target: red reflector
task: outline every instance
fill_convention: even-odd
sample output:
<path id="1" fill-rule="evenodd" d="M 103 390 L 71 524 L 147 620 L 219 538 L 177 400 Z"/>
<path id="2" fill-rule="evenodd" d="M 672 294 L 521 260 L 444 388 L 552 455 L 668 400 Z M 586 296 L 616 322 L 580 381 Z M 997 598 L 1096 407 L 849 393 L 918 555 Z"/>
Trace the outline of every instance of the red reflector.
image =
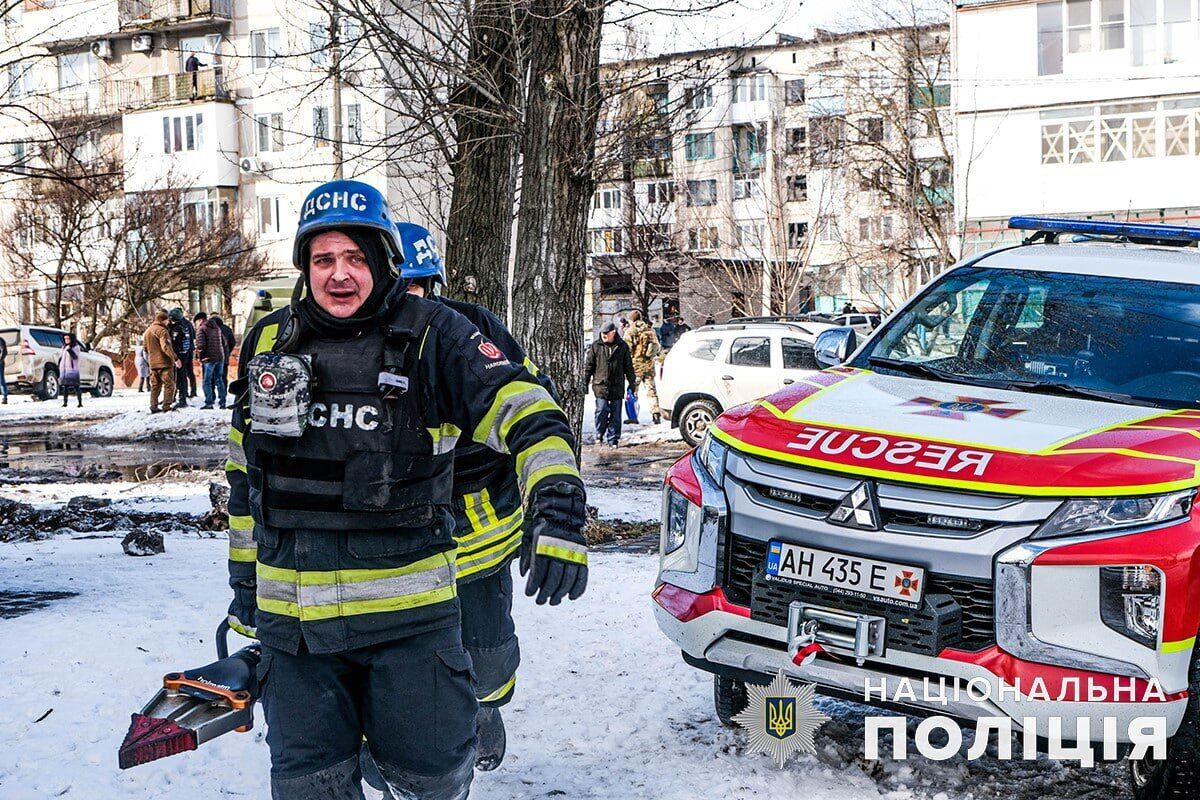
<path id="1" fill-rule="evenodd" d="M 722 589 L 718 587 L 703 594 L 697 594 L 673 585 L 664 583 L 657 587 L 652 594 L 653 599 L 673 616 L 683 622 L 687 622 L 714 611 L 721 611 L 746 618 L 750 618 L 750 609 L 730 602 L 726 598 Z"/>
<path id="2" fill-rule="evenodd" d="M 130 727 L 119 751 L 119 768 L 125 769 L 159 759 L 196 749 L 198 745 L 195 731 L 181 727 L 171 720 L 150 717 L 134 713 L 132 717 Z"/>

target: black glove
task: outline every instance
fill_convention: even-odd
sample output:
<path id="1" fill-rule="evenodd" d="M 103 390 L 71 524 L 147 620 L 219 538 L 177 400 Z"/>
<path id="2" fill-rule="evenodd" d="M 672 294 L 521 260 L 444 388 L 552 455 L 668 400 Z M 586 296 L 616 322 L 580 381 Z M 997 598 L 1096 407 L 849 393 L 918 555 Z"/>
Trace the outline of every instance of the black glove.
<path id="1" fill-rule="evenodd" d="M 255 617 L 257 608 L 256 599 L 256 583 L 253 579 L 247 582 L 240 582 L 234 585 L 234 598 L 230 605 L 227 618 L 231 629 L 249 638 L 257 638 Z"/>
<path id="2" fill-rule="evenodd" d="M 531 498 L 520 554 L 520 575 L 529 575 L 525 591 L 527 596 L 537 595 L 536 603 L 558 605 L 565 596 L 573 600 L 581 597 L 587 587 L 587 548 L 582 532 L 586 520 L 584 492 L 578 485 L 560 482 L 549 486 L 539 486 Z"/>

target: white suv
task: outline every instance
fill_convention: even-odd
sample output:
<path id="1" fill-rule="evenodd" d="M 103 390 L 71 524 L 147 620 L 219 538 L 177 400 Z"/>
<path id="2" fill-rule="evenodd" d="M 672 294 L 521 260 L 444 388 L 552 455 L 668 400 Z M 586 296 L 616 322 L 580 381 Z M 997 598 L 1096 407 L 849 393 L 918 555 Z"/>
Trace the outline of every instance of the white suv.
<path id="1" fill-rule="evenodd" d="M 695 446 L 703 440 L 709 424 L 727 408 L 765 396 L 819 369 L 813 355 L 813 347 L 817 334 L 836 327 L 825 323 L 804 321 L 770 322 L 748 321 L 702 327 L 683 334 L 671 349 L 664 362 L 659 389 L 660 405 L 669 416 L 672 427 L 679 427 L 685 443 Z"/>
<path id="2" fill-rule="evenodd" d="M 64 343 L 64 331 L 46 326 L 23 325 L 18 327 L 0 329 L 0 336 L 5 342 L 7 355 L 3 363 L 4 376 L 10 391 L 29 391 L 40 399 L 54 399 L 59 393 L 58 359 Z M 82 388 L 91 390 L 94 396 L 107 397 L 113 394 L 115 373 L 112 360 L 107 356 L 91 350 L 84 344 L 84 352 L 80 361 L 80 375 Z"/>

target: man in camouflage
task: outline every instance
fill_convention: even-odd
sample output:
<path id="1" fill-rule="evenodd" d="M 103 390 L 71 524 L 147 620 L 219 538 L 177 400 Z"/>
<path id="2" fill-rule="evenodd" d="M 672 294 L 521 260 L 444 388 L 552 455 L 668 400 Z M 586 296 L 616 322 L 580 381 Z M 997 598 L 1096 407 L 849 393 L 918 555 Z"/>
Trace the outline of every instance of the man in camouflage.
<path id="1" fill-rule="evenodd" d="M 658 359 L 662 352 L 661 345 L 653 328 L 643 319 L 640 311 L 634 309 L 628 316 L 631 324 L 625 333 L 625 339 L 630 349 L 635 373 L 639 386 L 645 386 L 651 408 L 653 423 L 658 424 L 661 420 L 661 412 L 658 400 L 655 378 Z"/>

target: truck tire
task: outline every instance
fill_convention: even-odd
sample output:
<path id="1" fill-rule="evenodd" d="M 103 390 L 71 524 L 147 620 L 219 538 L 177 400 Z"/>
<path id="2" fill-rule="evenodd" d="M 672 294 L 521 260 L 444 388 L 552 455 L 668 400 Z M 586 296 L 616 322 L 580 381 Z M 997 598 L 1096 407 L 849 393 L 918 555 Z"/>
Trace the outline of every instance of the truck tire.
<path id="1" fill-rule="evenodd" d="M 35 390 L 35 396 L 42 400 L 51 400 L 56 399 L 59 395 L 60 390 L 59 375 L 56 367 L 47 366 L 45 369 L 43 379 L 37 386 Z"/>
<path id="2" fill-rule="evenodd" d="M 706 398 L 700 398 L 691 401 L 685 405 L 679 415 L 679 427 L 682 439 L 691 447 L 696 447 L 702 443 L 706 435 L 709 424 L 721 414 L 716 402 Z"/>
<path id="3" fill-rule="evenodd" d="M 737 723 L 732 719 L 746 708 L 748 702 L 745 682 L 738 680 L 714 675 L 714 700 L 717 716 L 721 723 L 728 727 L 736 727 Z"/>
<path id="4" fill-rule="evenodd" d="M 114 388 L 114 381 L 112 373 L 107 368 L 101 368 L 98 373 L 96 384 L 92 392 L 93 396 L 99 398 L 106 398 L 112 396 Z"/>
<path id="5" fill-rule="evenodd" d="M 1129 762 L 1132 793 L 1135 800 L 1180 800 L 1200 797 L 1200 646 L 1194 651 L 1189 676 L 1189 696 L 1183 719 L 1178 730 L 1167 742 L 1165 760 L 1157 761 L 1148 758 Z"/>

